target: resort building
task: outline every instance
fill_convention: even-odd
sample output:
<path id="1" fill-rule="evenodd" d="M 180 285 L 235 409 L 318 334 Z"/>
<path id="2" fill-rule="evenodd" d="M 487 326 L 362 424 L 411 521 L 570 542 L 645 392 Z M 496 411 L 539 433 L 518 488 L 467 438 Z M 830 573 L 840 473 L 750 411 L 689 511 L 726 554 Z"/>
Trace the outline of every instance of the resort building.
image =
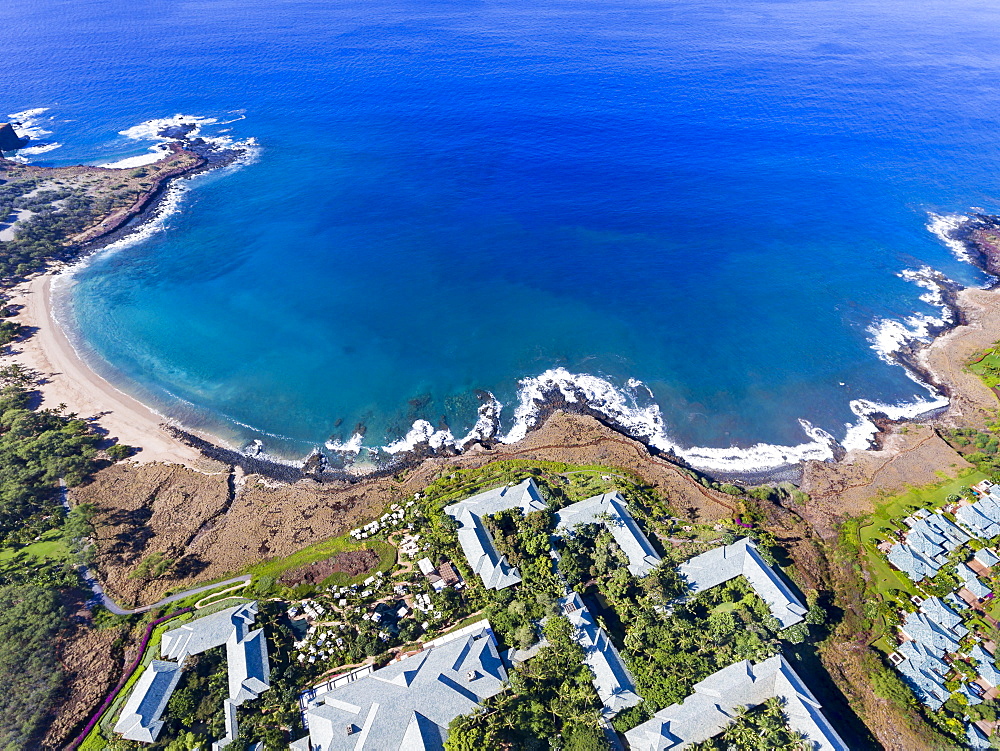
<path id="1" fill-rule="evenodd" d="M 741 575 L 745 577 L 753 589 L 768 605 L 775 618 L 786 628 L 803 620 L 807 610 L 797 595 L 761 557 L 754 543 L 748 538 L 742 538 L 732 544 L 710 550 L 687 561 L 678 567 L 678 571 L 687 583 L 692 595 L 712 588 Z"/>
<path id="2" fill-rule="evenodd" d="M 604 716 L 609 719 L 625 708 L 637 705 L 642 700 L 635 690 L 634 680 L 607 634 L 597 623 L 590 612 L 584 605 L 578 594 L 572 593 L 558 601 L 563 613 L 574 627 L 574 638 L 584 651 L 584 660 L 593 675 L 593 684 L 604 707 Z"/>
<path id="3" fill-rule="evenodd" d="M 429 648 L 316 696 L 304 713 L 309 735 L 296 741 L 290 746 L 295 751 L 387 751 L 442 748 L 449 724 L 455 717 L 469 713 L 484 700 L 501 692 L 507 677 L 489 622 L 484 620 L 479 630 Z"/>
<path id="4" fill-rule="evenodd" d="M 229 697 L 224 701 L 226 736 L 212 744 L 213 751 L 219 751 L 229 745 L 238 733 L 236 708 L 245 702 L 257 698 L 270 687 L 270 669 L 265 635 L 262 629 L 250 630 L 257 616 L 258 606 L 255 601 L 230 608 L 192 621 L 165 633 L 161 641 L 161 655 L 183 661 L 186 657 L 225 645 L 226 650 Z"/>
<path id="5" fill-rule="evenodd" d="M 987 571 L 1000 562 L 1000 558 L 989 548 L 982 548 L 973 555 L 973 560 L 981 566 Z"/>
<path id="6" fill-rule="evenodd" d="M 575 527 L 586 524 L 599 524 L 605 526 L 611 533 L 615 541 L 628 558 L 628 569 L 634 576 L 641 577 L 647 574 L 659 563 L 661 559 L 628 511 L 625 499 L 617 492 L 613 492 L 595 496 L 564 508 L 556 514 L 557 534 L 570 534 Z"/>
<path id="7" fill-rule="evenodd" d="M 962 625 L 962 618 L 938 597 L 932 597 L 923 601 L 918 612 L 908 613 L 899 628 L 906 639 L 918 642 L 929 649 L 933 649 L 941 653 L 953 653 L 958 651 L 960 639 L 968 633 L 968 629 Z"/>
<path id="8" fill-rule="evenodd" d="M 208 649 L 223 646 L 234 633 L 237 640 L 245 639 L 257 615 L 258 607 L 256 601 L 240 605 L 194 620 L 164 634 L 161 643 L 161 655 L 166 658 L 182 661 L 186 656 L 198 654 Z"/>
<path id="9" fill-rule="evenodd" d="M 996 688 L 1000 688 L 1000 673 L 995 662 L 995 658 L 985 649 L 981 645 L 977 644 L 970 652 L 970 656 L 977 662 L 977 671 L 980 681 L 984 684 L 983 689 Z"/>
<path id="10" fill-rule="evenodd" d="M 970 604 L 973 605 L 980 603 L 993 595 L 992 591 L 981 581 L 973 570 L 967 564 L 959 564 L 956 569 L 956 573 L 963 583 L 962 587 L 958 592 L 958 596 Z"/>
<path id="11" fill-rule="evenodd" d="M 903 541 L 892 545 L 887 556 L 889 562 L 915 582 L 934 576 L 947 561 L 949 555 L 955 548 L 969 540 L 969 535 L 949 520 L 939 512 L 931 513 L 922 510 L 903 521 L 910 527 Z"/>
<path id="12" fill-rule="evenodd" d="M 726 667 L 695 685 L 692 694 L 681 703 L 672 705 L 658 712 L 648 721 L 625 733 L 631 751 L 664 751 L 668 749 L 683 749 L 693 744 L 705 741 L 720 733 L 736 719 L 740 707 L 752 708 L 773 697 L 781 699 L 789 727 L 804 736 L 814 751 L 847 751 L 848 747 L 823 715 L 821 705 L 782 655 L 777 655 L 754 666 L 747 660 Z"/>
<path id="13" fill-rule="evenodd" d="M 122 734 L 125 739 L 149 743 L 155 741 L 164 723 L 159 719 L 180 678 L 181 666 L 175 662 L 153 660 L 142 673 L 123 708 L 118 721 L 114 727 L 114 732 Z"/>
<path id="14" fill-rule="evenodd" d="M 487 491 L 455 504 L 445 507 L 445 513 L 457 520 L 460 526 L 457 535 L 464 554 L 473 572 L 478 574 L 487 588 L 498 590 L 519 583 L 521 579 L 519 574 L 496 549 L 493 541 L 483 522 L 483 517 L 498 513 L 507 509 L 520 508 L 523 513 L 545 509 L 546 505 L 534 480 L 528 479 L 514 486 L 505 486 Z"/>

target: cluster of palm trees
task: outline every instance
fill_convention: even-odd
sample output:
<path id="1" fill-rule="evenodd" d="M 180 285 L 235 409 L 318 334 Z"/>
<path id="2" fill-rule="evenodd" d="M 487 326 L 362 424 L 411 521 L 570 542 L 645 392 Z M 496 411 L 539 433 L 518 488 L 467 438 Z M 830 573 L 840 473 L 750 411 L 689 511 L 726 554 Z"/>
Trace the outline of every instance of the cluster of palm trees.
<path id="1" fill-rule="evenodd" d="M 783 700 L 778 697 L 771 697 L 763 703 L 752 708 L 742 706 L 737 708 L 737 718 L 715 737 L 691 747 L 692 751 L 721 751 L 727 749 L 739 749 L 743 751 L 809 751 L 815 746 L 801 734 L 790 729 L 783 708 Z"/>

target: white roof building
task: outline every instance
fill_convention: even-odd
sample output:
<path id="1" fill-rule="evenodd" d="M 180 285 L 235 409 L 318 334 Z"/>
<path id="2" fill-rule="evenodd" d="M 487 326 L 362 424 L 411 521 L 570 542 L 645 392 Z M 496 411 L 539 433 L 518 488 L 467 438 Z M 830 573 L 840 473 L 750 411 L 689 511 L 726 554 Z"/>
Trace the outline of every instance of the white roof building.
<path id="1" fill-rule="evenodd" d="M 182 668 L 178 663 L 165 661 L 153 660 L 142 673 L 123 708 L 118 721 L 114 727 L 114 732 L 122 734 L 125 739 L 150 743 L 155 741 L 164 723 L 159 719 L 180 678 Z"/>
<path id="2" fill-rule="evenodd" d="M 693 558 L 680 565 L 678 571 L 686 581 L 692 594 L 713 588 L 740 575 L 744 576 L 755 591 L 768 605 L 773 615 L 786 628 L 803 620 L 807 610 L 796 594 L 761 557 L 754 543 L 748 538 L 742 538 L 731 545 L 715 548 Z"/>
<path id="3" fill-rule="evenodd" d="M 574 638 L 584 651 L 584 660 L 593 675 L 593 684 L 605 709 L 603 714 L 609 718 L 626 708 L 639 704 L 642 700 L 635 690 L 634 680 L 607 634 L 597 623 L 576 592 L 558 600 L 562 611 L 574 627 Z"/>
<path id="4" fill-rule="evenodd" d="M 442 749 L 450 720 L 474 710 L 481 702 L 502 690 L 507 676 L 487 620 L 477 632 L 429 648 L 321 694 L 305 713 L 309 736 L 295 741 L 291 748 L 318 751 L 414 751 L 418 749 Z"/>
<path id="5" fill-rule="evenodd" d="M 663 751 L 683 748 L 708 740 L 722 731 L 736 719 L 739 707 L 753 708 L 772 697 L 780 697 L 790 729 L 804 735 L 814 751 L 848 751 L 848 747 L 825 718 L 820 704 L 782 655 L 777 655 L 753 666 L 748 660 L 726 667 L 695 685 L 693 692 L 681 703 L 672 705 L 658 712 L 648 721 L 625 733 L 632 751 Z"/>
<path id="6" fill-rule="evenodd" d="M 557 533 L 566 533 L 583 524 L 600 524 L 607 527 L 618 545 L 629 559 L 628 568 L 633 575 L 639 577 L 646 575 L 659 563 L 661 559 L 628 511 L 625 499 L 617 492 L 613 492 L 595 496 L 564 508 L 556 514 Z"/>
<path id="7" fill-rule="evenodd" d="M 509 509 L 520 508 L 524 514 L 547 508 L 533 479 L 529 478 L 515 486 L 505 486 L 490 490 L 444 508 L 445 513 L 459 521 L 458 540 L 472 571 L 480 575 L 486 587 L 498 590 L 519 583 L 521 579 L 519 574 L 496 549 L 493 541 L 481 518 Z"/>

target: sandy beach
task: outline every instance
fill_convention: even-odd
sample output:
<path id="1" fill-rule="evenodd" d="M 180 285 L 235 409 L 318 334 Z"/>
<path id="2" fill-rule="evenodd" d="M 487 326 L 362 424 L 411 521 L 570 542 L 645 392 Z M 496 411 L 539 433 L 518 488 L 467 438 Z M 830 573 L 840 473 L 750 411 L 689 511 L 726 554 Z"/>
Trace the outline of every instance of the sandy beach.
<path id="1" fill-rule="evenodd" d="M 65 403 L 67 409 L 85 418 L 97 418 L 109 436 L 117 437 L 120 442 L 139 449 L 132 460 L 142 463 L 161 462 L 181 464 L 200 471 L 218 471 L 218 466 L 201 455 L 198 451 L 175 440 L 162 428 L 163 418 L 135 399 L 120 391 L 88 367 L 75 351 L 65 334 L 52 317 L 50 289 L 55 273 L 45 273 L 18 285 L 12 292 L 10 302 L 22 307 L 15 320 L 35 330 L 30 338 L 12 345 L 13 354 L 4 360 L 18 363 L 43 375 L 43 382 L 39 388 L 44 408 L 53 408 Z"/>

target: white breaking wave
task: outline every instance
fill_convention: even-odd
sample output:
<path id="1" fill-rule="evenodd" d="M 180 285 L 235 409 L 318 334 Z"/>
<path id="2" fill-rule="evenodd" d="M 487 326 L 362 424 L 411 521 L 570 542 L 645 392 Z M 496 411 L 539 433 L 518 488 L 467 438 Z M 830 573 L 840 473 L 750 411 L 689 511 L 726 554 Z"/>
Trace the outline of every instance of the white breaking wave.
<path id="1" fill-rule="evenodd" d="M 34 146 L 29 146 L 19 150 L 18 153 L 19 156 L 32 156 L 49 152 L 62 147 L 62 144 L 57 142 L 50 142 L 48 143 L 38 144 Z"/>
<path id="2" fill-rule="evenodd" d="M 358 455 L 363 447 L 363 442 L 364 434 L 360 432 L 355 432 L 348 441 L 344 442 L 338 441 L 333 439 L 329 440 L 324 444 L 326 448 L 332 452 Z"/>
<path id="3" fill-rule="evenodd" d="M 132 140 L 152 140 L 166 142 L 177 140 L 174 136 L 161 136 L 160 132 L 168 128 L 176 128 L 193 126 L 188 135 L 193 136 L 200 135 L 202 127 L 215 124 L 219 121 L 215 118 L 178 114 L 171 117 L 150 119 L 121 131 L 120 134 Z"/>
<path id="4" fill-rule="evenodd" d="M 899 364 L 894 355 L 915 341 L 929 343 L 937 330 L 954 323 L 954 313 L 944 300 L 942 286 L 948 281 L 944 275 L 925 265 L 918 269 L 904 269 L 897 276 L 928 290 L 918 298 L 927 304 L 940 308 L 941 312 L 937 317 L 926 313 L 918 313 L 901 320 L 897 319 L 877 319 L 867 329 L 871 335 L 869 339 L 873 349 L 882 360 L 890 364 Z"/>
<path id="5" fill-rule="evenodd" d="M 827 461 L 833 458 L 836 441 L 830 434 L 804 420 L 798 420 L 808 440 L 793 447 L 760 443 L 748 448 L 734 447 L 682 447 L 667 435 L 661 409 L 657 404 L 641 405 L 637 400 L 639 389 L 650 395 L 650 389 L 641 381 L 630 378 L 625 388 L 618 388 L 609 381 L 594 375 L 571 373 L 563 368 L 549 369 L 537 377 L 524 379 L 520 382 L 519 403 L 514 413 L 514 425 L 500 441 L 510 444 L 522 439 L 537 423 L 546 395 L 557 390 L 568 403 L 577 403 L 584 400 L 588 406 L 604 415 L 631 435 L 662 451 L 671 451 L 698 469 L 734 472 L 746 472 L 767 470 L 807 460 Z"/>
<path id="6" fill-rule="evenodd" d="M 170 154 L 170 150 L 162 144 L 151 146 L 148 153 L 131 157 L 124 158 L 119 160 L 98 165 L 96 166 L 115 169 L 130 169 L 154 163 L 165 158 Z"/>
<path id="7" fill-rule="evenodd" d="M 900 352 L 917 342 L 928 344 L 941 329 L 954 323 L 955 315 L 944 299 L 944 287 L 952 283 L 943 274 L 926 265 L 916 269 L 904 269 L 897 276 L 926 290 L 918 299 L 942 311 L 937 317 L 923 312 L 902 319 L 878 319 L 868 329 L 872 348 L 883 362 L 894 365 L 902 365 L 898 358 Z M 929 398 L 919 398 L 914 401 L 896 404 L 887 404 L 864 399 L 850 401 L 850 408 L 859 419 L 856 423 L 846 425 L 846 434 L 841 444 L 845 450 L 866 449 L 871 447 L 878 428 L 871 418 L 880 414 L 892 420 L 912 419 L 931 411 L 948 406 L 948 398 L 917 377 L 910 369 L 906 368 L 907 375 L 928 392 Z M 950 221 L 953 217 L 938 217 L 932 214 L 933 220 L 927 227 L 947 243 L 947 229 L 959 225 Z"/>
<path id="8" fill-rule="evenodd" d="M 954 239 L 951 234 L 971 218 L 969 216 L 957 214 L 943 215 L 929 213 L 929 221 L 926 228 L 940 239 L 953 253 L 958 259 L 967 263 L 973 262 L 964 243 Z"/>
<path id="9" fill-rule="evenodd" d="M 455 438 L 449 429 L 436 430 L 430 422 L 421 419 L 414 422 L 408 433 L 400 439 L 385 446 L 383 450 L 390 454 L 412 451 L 419 446 L 426 444 L 436 450 L 448 445 L 455 445 Z"/>

